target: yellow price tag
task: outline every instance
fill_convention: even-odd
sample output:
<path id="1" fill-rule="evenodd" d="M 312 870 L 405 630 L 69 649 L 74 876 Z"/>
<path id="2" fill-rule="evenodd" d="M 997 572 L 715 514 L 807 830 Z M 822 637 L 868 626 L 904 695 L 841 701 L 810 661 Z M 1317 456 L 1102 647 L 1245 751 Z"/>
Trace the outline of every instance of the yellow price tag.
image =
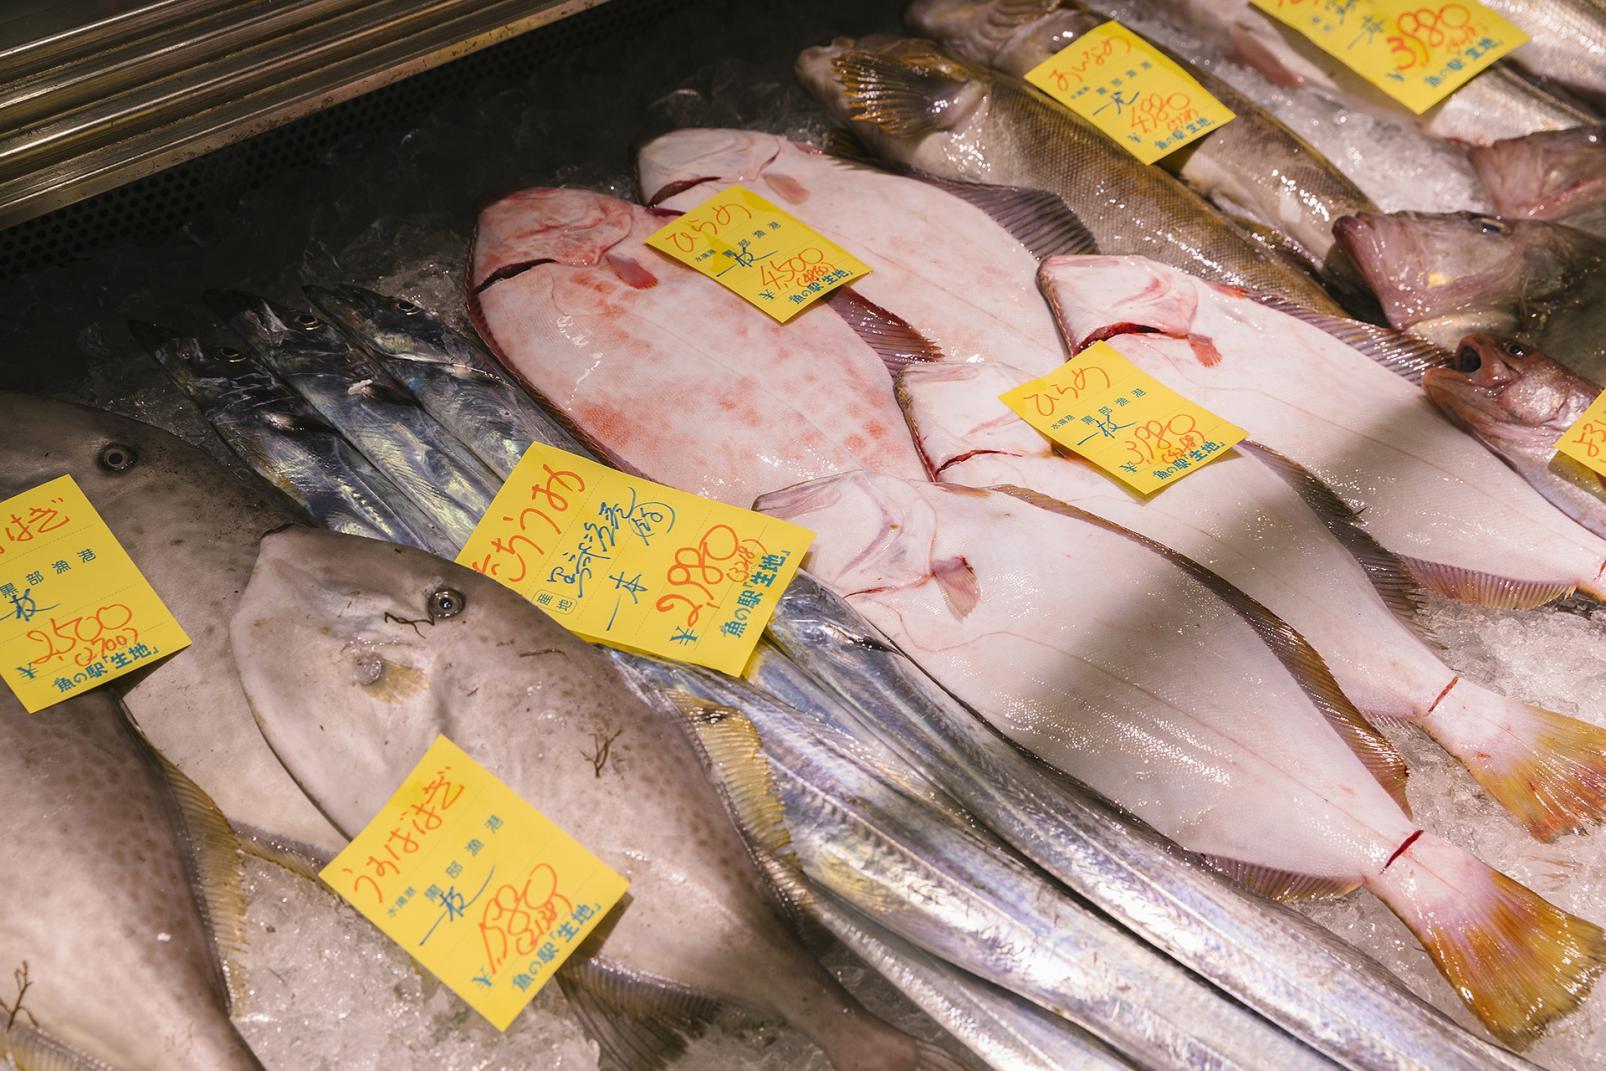
<path id="1" fill-rule="evenodd" d="M 503 1031 L 626 892 L 629 883 L 444 736 L 438 737 L 384 808 L 319 875 L 325 882 L 495 1026 Z"/>
<path id="2" fill-rule="evenodd" d="M 71 476 L 62 476 L 0 503 L 0 674 L 31 714 L 188 647 L 190 641 Z"/>
<path id="3" fill-rule="evenodd" d="M 645 240 L 646 244 L 698 270 L 783 323 L 833 289 L 869 273 L 871 268 L 791 215 L 744 187 L 733 185 L 680 216 Z"/>
<path id="4" fill-rule="evenodd" d="M 1255 7 L 1295 30 L 1418 115 L 1422 113 L 1529 38 L 1500 14 L 1474 0 L 1456 0 L 1446 3 L 1435 0 L 1252 0 Z"/>
<path id="5" fill-rule="evenodd" d="M 549 446 L 535 444 L 527 451 L 458 555 L 458 562 L 487 575 L 532 601 L 570 631 L 593 641 L 740 674 L 782 593 L 793 577 L 814 534 L 794 524 L 647 481 Z"/>
<path id="6" fill-rule="evenodd" d="M 1040 432 L 1105 470 L 1141 493 L 1151 493 L 1218 456 L 1245 437 L 1244 431 L 1188 400 L 1138 368 L 1107 343 L 1099 341 L 1053 372 L 1000 395 L 1000 400 Z"/>
<path id="7" fill-rule="evenodd" d="M 1573 425 L 1569 427 L 1556 444 L 1557 451 L 1598 474 L 1606 476 L 1606 392 L 1601 392 Z"/>
<path id="8" fill-rule="evenodd" d="M 1090 122 L 1144 163 L 1152 163 L 1233 119 L 1235 114 L 1208 92 L 1194 78 L 1145 39 L 1113 20 L 1079 37 L 1074 42 L 1027 73 L 1026 79 Z"/>

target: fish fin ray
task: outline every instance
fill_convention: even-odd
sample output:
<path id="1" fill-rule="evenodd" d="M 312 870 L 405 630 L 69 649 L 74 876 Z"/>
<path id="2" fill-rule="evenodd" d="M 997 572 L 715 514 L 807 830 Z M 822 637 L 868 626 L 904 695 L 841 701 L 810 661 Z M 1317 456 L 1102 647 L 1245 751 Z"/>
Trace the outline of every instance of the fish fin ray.
<path id="1" fill-rule="evenodd" d="M 1408 816 L 1410 809 L 1405 790 L 1407 770 L 1403 757 L 1359 712 L 1338 685 L 1322 657 L 1299 632 L 1246 593 L 1192 559 L 1124 527 L 1040 493 L 1013 486 L 991 488 L 1050 511 L 1077 518 L 1137 541 L 1177 566 L 1224 601 L 1245 620 L 1289 672 L 1335 732 Z"/>
<path id="2" fill-rule="evenodd" d="M 1447 564 L 1402 556 L 1400 560 L 1424 588 L 1454 600 L 1500 609 L 1534 609 L 1570 595 L 1576 590 L 1573 584 L 1520 580 Z"/>
<path id="3" fill-rule="evenodd" d="M 1335 538 L 1357 561 L 1386 605 L 1395 616 L 1425 638 L 1436 643 L 1425 618 L 1422 587 L 1404 560 L 1385 548 L 1361 527 L 1359 515 L 1317 475 L 1287 456 L 1267 446 L 1246 440 L 1238 444 L 1240 448 L 1256 456 L 1288 484 Z"/>
<path id="4" fill-rule="evenodd" d="M 319 858 L 313 849 L 295 842 L 289 842 L 248 825 L 235 825 L 241 849 L 248 855 L 284 868 L 299 877 L 316 882 L 321 880 L 319 873 L 328 860 Z"/>
<path id="5" fill-rule="evenodd" d="M 0 1029 L 0 1060 L 10 1060 L 21 1071 L 118 1071 L 114 1067 L 71 1048 L 40 1029 L 19 1022 L 6 1029 Z"/>
<path id="6" fill-rule="evenodd" d="M 892 376 L 912 364 L 943 361 L 944 355 L 940 348 L 901 318 L 865 298 L 850 287 L 841 287 L 831 293 L 825 302 L 880 359 Z"/>
<path id="7" fill-rule="evenodd" d="M 1057 255 L 1091 255 L 1099 252 L 1096 241 L 1086 226 L 1059 194 L 1044 190 L 969 182 L 944 178 L 911 168 L 907 170 L 911 176 L 954 195 L 984 212 L 1040 260 Z"/>
<path id="8" fill-rule="evenodd" d="M 1223 856 L 1206 854 L 1204 858 L 1209 865 L 1245 889 L 1269 899 L 1283 901 L 1336 898 L 1346 895 L 1360 885 L 1358 880 L 1326 878 L 1263 866 Z"/>
<path id="9" fill-rule="evenodd" d="M 978 578 L 974 569 L 962 555 L 933 563 L 933 576 L 938 584 L 948 608 L 956 619 L 963 620 L 979 603 L 981 595 Z"/>
<path id="10" fill-rule="evenodd" d="M 1432 343 L 1401 331 L 1310 309 L 1275 295 L 1263 293 L 1249 293 L 1252 300 L 1309 324 L 1344 343 L 1385 368 L 1419 385 L 1423 374 L 1428 368 L 1453 365 L 1453 354 Z"/>
<path id="11" fill-rule="evenodd" d="M 946 128 L 953 99 L 966 84 L 935 69 L 920 69 L 919 57 L 907 56 L 897 59 L 854 48 L 836 57 L 832 64 L 844 90 L 853 120 L 870 123 L 895 136 L 917 135 Z M 933 47 L 928 58 L 938 66 L 952 63 Z"/>
<path id="12" fill-rule="evenodd" d="M 1463 755 L 1452 750 L 1486 792 L 1516 817 L 1536 839 L 1549 842 L 1564 834 L 1584 832 L 1606 820 L 1606 729 L 1556 712 L 1490 693 L 1489 699 L 1508 706 L 1518 715 L 1521 741 L 1503 755 Z"/>
<path id="13" fill-rule="evenodd" d="M 600 1068 L 609 1071 L 657 1071 L 685 1053 L 687 1039 L 699 1036 L 719 1013 L 719 1003 L 666 980 L 635 972 L 604 959 L 594 958 L 567 964 L 554 976 L 583 1026 L 601 1048 Z"/>

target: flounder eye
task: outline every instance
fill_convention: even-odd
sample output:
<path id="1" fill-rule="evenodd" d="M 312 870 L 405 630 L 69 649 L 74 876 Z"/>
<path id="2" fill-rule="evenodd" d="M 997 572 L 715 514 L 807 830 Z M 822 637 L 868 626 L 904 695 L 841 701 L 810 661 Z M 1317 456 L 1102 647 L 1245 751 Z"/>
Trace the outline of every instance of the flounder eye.
<path id="1" fill-rule="evenodd" d="M 1505 234 L 1509 232 L 1509 226 L 1505 221 L 1493 216 L 1482 214 L 1473 214 L 1470 221 L 1484 234 Z"/>
<path id="2" fill-rule="evenodd" d="M 1517 342 L 1507 340 L 1502 345 L 1502 350 L 1507 357 L 1520 360 L 1529 356 L 1531 351 L 1525 346 Z"/>
<path id="3" fill-rule="evenodd" d="M 430 617 L 436 620 L 450 618 L 459 615 L 466 606 L 466 597 L 459 591 L 446 587 L 436 589 L 429 594 L 426 601 L 426 607 Z"/>
<path id="4" fill-rule="evenodd" d="M 138 452 L 132 447 L 121 443 L 113 442 L 103 446 L 97 457 L 97 463 L 103 470 L 116 474 L 123 473 L 134 467 L 138 460 Z"/>

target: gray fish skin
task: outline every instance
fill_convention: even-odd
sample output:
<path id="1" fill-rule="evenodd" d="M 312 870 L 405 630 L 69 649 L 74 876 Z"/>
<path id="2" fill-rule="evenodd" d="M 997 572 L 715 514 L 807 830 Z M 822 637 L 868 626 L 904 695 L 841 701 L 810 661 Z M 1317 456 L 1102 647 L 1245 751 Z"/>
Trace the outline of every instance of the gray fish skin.
<path id="1" fill-rule="evenodd" d="M 666 985 L 784 1018 L 822 1047 L 839 1071 L 957 1071 L 949 1057 L 887 1026 L 860 1007 L 789 935 L 686 730 L 635 698 L 605 658 L 516 594 L 480 574 L 419 551 L 305 528 L 288 528 L 263 538 L 257 565 L 233 623 L 234 644 L 253 709 L 276 751 L 341 830 L 352 836 L 367 824 L 438 734 L 445 732 L 506 784 L 631 882 L 630 900 L 611 913 L 606 936 L 571 959 L 559 977 L 584 985 L 574 965 L 607 963 L 643 985 Z M 452 613 L 439 608 L 445 590 L 456 596 Z"/>
<path id="2" fill-rule="evenodd" d="M 1483 332 L 1511 337 L 1542 351 L 1587 378 L 1606 382 L 1606 240 L 1563 225 L 1533 220 L 1506 220 L 1475 213 L 1392 213 L 1345 217 L 1335 226 L 1337 237 L 1375 292 L 1391 324 L 1453 351 L 1468 333 Z"/>
<path id="3" fill-rule="evenodd" d="M 227 444 L 257 473 L 332 530 L 414 546 L 445 545 L 444 533 L 361 456 L 327 421 L 248 355 L 231 347 L 210 346 L 152 325 L 133 323 L 130 328 L 146 349 L 200 409 Z"/>
<path id="4" fill-rule="evenodd" d="M 365 349 L 384 370 L 405 386 L 440 424 L 475 453 L 493 472 L 505 480 L 533 440 L 555 445 L 573 438 L 503 373 L 477 346 L 428 310 L 403 298 L 393 298 L 353 286 L 303 287 L 308 298 L 355 344 Z"/>
<path id="5" fill-rule="evenodd" d="M 987 833 L 934 819 L 933 811 L 867 766 L 811 733 L 794 712 L 708 673 L 695 694 L 742 712 L 756 728 L 771 768 L 793 851 L 808 876 L 904 939 L 1069 1019 L 1143 1067 L 1179 1071 L 1198 1069 L 1329 1069 L 1331 1064 L 1253 1014 L 1229 1003 L 1187 972 L 1125 932 L 1093 916 L 1051 882 L 1045 881 Z M 669 690 L 676 684 L 650 663 L 639 668 L 647 680 Z"/>
<path id="6" fill-rule="evenodd" d="M 853 680 L 855 688 L 841 696 L 912 764 L 927 770 L 959 801 L 1014 848 L 1134 933 L 1343 1066 L 1361 1071 L 1482 1071 L 1489 1068 L 1532 1069 L 1534 1065 L 1470 1034 L 1405 989 L 1377 963 L 1296 913 L 1245 893 L 1166 840 L 1080 786 L 1015 749 L 940 688 L 831 592 L 801 573 L 783 596 L 769 633 L 787 655 L 820 680 Z"/>
<path id="7" fill-rule="evenodd" d="M 877 155 L 950 179 L 1043 189 L 1059 194 L 1087 227 L 1104 254 L 1141 254 L 1225 284 L 1276 294 L 1308 308 L 1334 313 L 1339 309 L 1314 280 L 1272 256 L 1196 194 L 1159 169 L 1142 164 L 1090 124 L 1017 79 L 945 56 L 927 41 L 867 38 L 861 45 L 843 37 L 829 46 L 806 49 L 797 59 L 796 74 L 807 89 Z M 878 125 L 855 102 L 856 67 L 842 68 L 863 58 L 888 73 L 877 80 L 908 80 L 924 116 L 907 129 L 898 118 L 884 113 Z M 869 86 L 865 100 L 904 95 L 904 87 Z"/>
<path id="8" fill-rule="evenodd" d="M 1241 212 L 1287 236 L 1320 270 L 1333 244 L 1332 225 L 1339 217 L 1375 209 L 1366 195 L 1303 138 L 1220 79 L 1173 54 L 1166 53 L 1236 116 L 1231 122 L 1159 163 L 1224 210 Z M 914 0 L 905 13 L 906 22 L 926 36 L 933 37 L 960 58 L 990 66 L 1018 78 L 1107 20 L 1074 3 L 1048 0 L 1026 7 L 1008 0 Z M 1336 282 L 1351 283 L 1341 265 L 1334 265 Z"/>
<path id="9" fill-rule="evenodd" d="M 455 546 L 431 548 L 443 554 L 456 550 L 468 537 L 500 487 L 500 482 L 466 447 L 449 436 L 429 418 L 417 400 L 388 381 L 374 364 L 351 346 L 322 317 L 291 309 L 249 294 L 209 290 L 203 298 L 251 350 L 253 354 L 311 404 L 444 531 Z"/>
<path id="10" fill-rule="evenodd" d="M 1606 125 L 1595 125 L 1504 140 L 1471 150 L 1470 158 L 1496 209 L 1503 216 L 1563 223 L 1606 238 Z"/>
<path id="11" fill-rule="evenodd" d="M 0 698 L 0 804 L 6 816 L 7 865 L 0 867 L 0 962 L 5 969 L 8 1004 L 18 999 L 9 974 L 26 962 L 29 985 L 10 1032 L 0 1012 L 0 1064 L 10 1055 L 22 1069 L 63 1066 L 28 1060 L 26 1046 L 37 1033 L 118 1071 L 260 1071 L 261 1066 L 229 1021 L 225 991 L 200 900 L 187 871 L 190 847 L 171 787 L 151 752 L 126 723 L 113 694 L 104 687 L 30 717 L 8 690 Z"/>
<path id="12" fill-rule="evenodd" d="M 1598 107 L 1606 103 L 1606 6 L 1596 0 L 1484 0 L 1487 4 L 1529 35 L 1530 40 L 1510 54 L 1510 62 L 1583 95 Z"/>
<path id="13" fill-rule="evenodd" d="M 1597 474 L 1556 451 L 1556 444 L 1603 389 L 1522 343 L 1476 333 L 1462 340 L 1454 367 L 1429 369 L 1423 376 L 1424 391 L 1447 416 L 1475 436 L 1562 511 L 1597 535 L 1606 536 L 1606 488 Z"/>
<path id="14" fill-rule="evenodd" d="M 312 856 L 334 854 L 346 842 L 292 781 L 258 731 L 240 686 L 228 637 L 228 620 L 250 574 L 261 534 L 299 520 L 285 504 L 244 486 L 205 453 L 159 429 L 131 419 L 70 404 L 0 392 L 0 498 L 12 496 L 61 475 L 72 475 L 191 640 L 191 646 L 141 673 L 128 675 L 107 686 L 122 694 L 131 717 L 151 744 L 204 790 L 242 834 L 295 847 Z M 114 443 L 132 449 L 136 463 L 113 472 L 100 464 L 101 452 Z"/>

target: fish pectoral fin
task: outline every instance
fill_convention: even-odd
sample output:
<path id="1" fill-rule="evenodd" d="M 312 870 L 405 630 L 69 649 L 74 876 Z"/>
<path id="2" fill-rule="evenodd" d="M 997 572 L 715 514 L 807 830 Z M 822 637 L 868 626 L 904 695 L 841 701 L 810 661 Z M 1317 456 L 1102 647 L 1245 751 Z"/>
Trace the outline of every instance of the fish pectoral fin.
<path id="1" fill-rule="evenodd" d="M 913 136 L 949 129 L 958 123 L 970 109 L 961 107 L 962 97 L 970 83 L 941 71 L 945 58 L 933 48 L 931 64 L 913 64 L 908 56 L 896 58 L 858 49 L 849 50 L 832 61 L 846 96 L 853 119 L 867 122 L 894 136 Z"/>
<path id="2" fill-rule="evenodd" d="M 687 1039 L 700 1035 L 721 1010 L 718 1003 L 664 979 L 646 975 L 600 957 L 568 962 L 555 976 L 561 989 L 587 1032 L 601 1048 L 600 1071 L 657 1071 L 685 1053 Z"/>
<path id="3" fill-rule="evenodd" d="M 1267 898 L 1279 901 L 1340 898 L 1360 886 L 1359 879 L 1327 878 L 1264 866 L 1222 856 L 1205 855 L 1204 859 L 1208 864 L 1245 889 Z"/>
<path id="4" fill-rule="evenodd" d="M 21 1071 L 117 1071 L 113 1067 L 74 1050 L 40 1030 L 23 1022 L 16 1022 L 8 1029 L 0 1028 L 0 1061 L 8 1060 Z"/>
<path id="5" fill-rule="evenodd" d="M 943 361 L 944 355 L 940 348 L 901 318 L 861 296 L 850 287 L 836 289 L 825 302 L 880 359 L 890 374 L 895 375 L 911 364 Z"/>
<path id="6" fill-rule="evenodd" d="M 956 619 L 964 619 L 980 601 L 981 594 L 977 574 L 968 561 L 962 555 L 934 562 L 932 566 L 932 574 L 939 586 L 946 603 Z"/>

